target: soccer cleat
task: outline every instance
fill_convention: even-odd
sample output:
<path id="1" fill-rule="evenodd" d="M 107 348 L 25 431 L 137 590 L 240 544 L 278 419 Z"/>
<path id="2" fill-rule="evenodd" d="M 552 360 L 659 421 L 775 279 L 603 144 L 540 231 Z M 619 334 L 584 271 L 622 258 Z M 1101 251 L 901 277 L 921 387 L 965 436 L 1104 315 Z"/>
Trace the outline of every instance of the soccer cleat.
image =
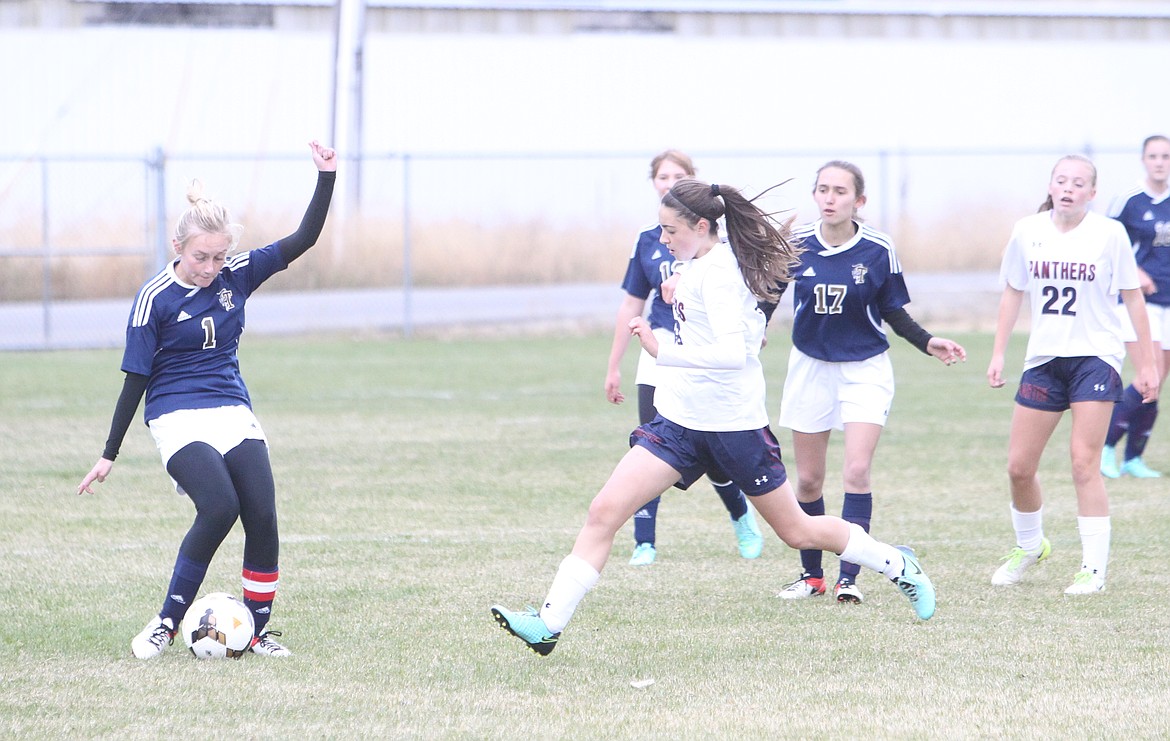
<path id="1" fill-rule="evenodd" d="M 639 543 L 634 550 L 629 562 L 630 565 L 637 566 L 644 566 L 654 563 L 656 556 L 656 551 L 655 546 L 651 543 Z"/>
<path id="2" fill-rule="evenodd" d="M 509 610 L 499 605 L 492 605 L 491 612 L 497 623 L 506 631 L 520 639 L 532 650 L 543 657 L 549 655 L 555 647 L 560 634 L 550 632 L 536 609 L 528 606 L 524 612 L 517 612 Z"/>
<path id="3" fill-rule="evenodd" d="M 1112 479 L 1116 479 L 1120 477 L 1121 473 L 1117 465 L 1115 447 L 1107 445 L 1103 447 L 1100 468 L 1101 474 L 1106 477 Z"/>
<path id="4" fill-rule="evenodd" d="M 138 659 L 152 659 L 161 654 L 167 646 L 173 642 L 176 631 L 170 618 L 163 619 L 156 615 L 137 636 L 132 639 L 131 646 L 133 654 Z"/>
<path id="5" fill-rule="evenodd" d="M 1163 474 L 1150 468 L 1144 463 L 1141 457 L 1135 457 L 1125 461 L 1121 466 L 1120 473 L 1131 476 L 1135 478 L 1160 478 Z"/>
<path id="6" fill-rule="evenodd" d="M 1079 595 L 1094 594 L 1105 590 L 1105 581 L 1104 576 L 1098 574 L 1096 570 L 1092 570 L 1084 567 L 1074 578 L 1073 583 L 1063 592 L 1067 595 Z"/>
<path id="7" fill-rule="evenodd" d="M 996 586 L 1009 586 L 1017 584 L 1021 579 L 1024 572 L 1039 561 L 1045 560 L 1051 554 L 1051 542 L 1046 538 L 1042 538 L 1041 549 L 1036 553 L 1030 553 L 1017 546 L 1003 558 L 1004 562 L 992 576 L 991 583 Z"/>
<path id="8" fill-rule="evenodd" d="M 738 545 L 740 555 L 745 559 L 755 559 L 761 554 L 763 543 L 763 538 L 750 506 L 742 517 L 732 522 Z"/>
<path id="9" fill-rule="evenodd" d="M 912 549 L 905 546 L 895 546 L 903 554 L 904 562 L 902 574 L 892 579 L 894 583 L 910 601 L 918 617 L 923 620 L 931 619 L 935 611 L 936 599 L 935 590 L 931 581 L 922 569 Z"/>
<path id="10" fill-rule="evenodd" d="M 844 577 L 836 582 L 835 590 L 835 594 L 837 602 L 846 603 L 861 604 L 864 598 L 862 593 L 856 584 L 850 578 Z"/>
<path id="11" fill-rule="evenodd" d="M 280 636 L 283 634 L 278 631 L 267 631 L 253 638 L 249 650 L 255 654 L 276 657 L 288 657 L 292 655 L 291 651 L 273 639 L 273 636 Z"/>
<path id="12" fill-rule="evenodd" d="M 786 585 L 777 596 L 783 599 L 802 599 L 825 594 L 825 586 L 824 579 L 820 577 L 811 577 L 806 571 L 795 581 Z"/>

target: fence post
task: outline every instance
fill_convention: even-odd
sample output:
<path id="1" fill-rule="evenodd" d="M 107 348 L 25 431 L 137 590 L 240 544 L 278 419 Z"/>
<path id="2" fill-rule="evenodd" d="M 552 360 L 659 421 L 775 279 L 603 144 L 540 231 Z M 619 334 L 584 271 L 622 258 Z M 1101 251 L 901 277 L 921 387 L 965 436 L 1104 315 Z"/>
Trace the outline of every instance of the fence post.
<path id="1" fill-rule="evenodd" d="M 50 195 L 49 180 L 49 165 L 47 157 L 40 157 L 42 193 L 41 198 L 42 211 L 41 215 L 42 223 L 42 340 L 45 347 L 49 347 L 52 330 L 51 308 L 53 303 L 52 288 L 52 241 L 50 233 L 49 199 Z"/>
<path id="2" fill-rule="evenodd" d="M 166 264 L 170 257 L 170 243 L 167 237 L 166 209 L 165 166 L 166 157 L 161 147 L 156 147 L 146 161 L 148 183 L 153 179 L 154 201 L 154 220 L 153 237 L 154 245 L 153 250 L 148 244 L 148 254 L 154 253 L 155 257 L 154 264 L 149 266 L 145 279 Z"/>
<path id="3" fill-rule="evenodd" d="M 411 158 L 410 154 L 403 154 L 403 288 L 403 327 L 404 337 L 408 338 L 412 337 L 412 285 L 413 281 L 412 270 L 412 241 L 410 196 L 411 192 Z"/>

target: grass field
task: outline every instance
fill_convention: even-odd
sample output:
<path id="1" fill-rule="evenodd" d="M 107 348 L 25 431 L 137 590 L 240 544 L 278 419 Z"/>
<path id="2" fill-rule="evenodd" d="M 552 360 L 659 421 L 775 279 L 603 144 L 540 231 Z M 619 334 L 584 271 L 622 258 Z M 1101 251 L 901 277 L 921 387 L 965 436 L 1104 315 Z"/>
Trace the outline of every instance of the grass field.
<path id="1" fill-rule="evenodd" d="M 900 388 L 874 469 L 876 537 L 914 546 L 938 588 L 938 614 L 920 623 L 898 591 L 875 574 L 863 573 L 864 606 L 839 605 L 824 598 L 787 604 L 774 595 L 799 569 L 797 556 L 770 533 L 758 561 L 739 559 L 726 515 L 707 482 L 668 496 L 659 513 L 659 562 L 643 570 L 629 567 L 630 525 L 620 534 L 610 564 L 549 658 L 539 658 L 493 624 L 489 605 L 539 603 L 582 521 L 589 501 L 624 450 L 637 410 L 607 405 L 601 392 L 608 338 L 589 336 L 410 340 L 322 337 L 245 341 L 240 359 L 271 443 L 282 529 L 281 588 L 272 625 L 296 655 L 284 662 L 250 655 L 239 661 L 198 662 L 177 645 L 150 663 L 132 659 L 128 642 L 158 607 L 193 507 L 170 490 L 147 431 L 135 423 L 112 475 L 94 497 L 76 497 L 75 486 L 100 453 L 120 384 L 118 351 L 6 354 L 0 357 L 0 701 L 0 736 L 7 738 L 793 738 L 1165 738 L 1170 732 L 1170 627 L 1161 590 L 1170 549 L 1170 501 L 1164 481 L 1111 481 L 1114 535 L 1108 592 L 1076 600 L 1061 593 L 1079 567 L 1080 549 L 1066 453 L 1067 419 L 1045 457 L 1046 522 L 1054 553 L 1017 588 L 993 589 L 988 578 L 1012 543 L 1004 465 L 1012 391 L 985 387 L 988 335 L 963 335 L 972 359 L 950 370 L 899 342 L 893 350 Z M 237 526 L 213 562 L 203 590 L 238 592 L 242 534 Z M 789 346 L 777 330 L 764 352 L 774 420 Z M 1170 468 L 1170 431 L 1161 424 L 1146 456 L 1155 468 Z M 827 491 L 830 512 L 838 509 L 840 438 L 835 435 Z M 1018 374 L 1024 339 L 1016 338 L 1008 375 Z"/>

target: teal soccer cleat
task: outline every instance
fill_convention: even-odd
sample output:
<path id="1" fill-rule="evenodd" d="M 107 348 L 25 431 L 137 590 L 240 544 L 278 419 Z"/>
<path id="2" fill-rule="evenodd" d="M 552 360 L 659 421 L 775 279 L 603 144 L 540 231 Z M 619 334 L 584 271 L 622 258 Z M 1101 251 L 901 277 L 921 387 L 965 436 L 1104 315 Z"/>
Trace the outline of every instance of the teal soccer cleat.
<path id="1" fill-rule="evenodd" d="M 763 539 L 750 505 L 744 515 L 737 520 L 733 520 L 732 523 L 741 557 L 745 559 L 755 559 L 762 553 Z"/>
<path id="2" fill-rule="evenodd" d="M 503 629 L 520 639 L 532 650 L 543 657 L 549 655 L 555 647 L 560 634 L 550 632 L 536 609 L 529 606 L 524 612 L 511 611 L 499 605 L 492 605 L 491 612 L 496 621 Z"/>
<path id="3" fill-rule="evenodd" d="M 1120 467 L 1120 474 L 1128 475 L 1134 478 L 1160 478 L 1163 474 L 1152 469 L 1143 461 L 1141 457 L 1137 457 L 1126 460 Z"/>
<path id="4" fill-rule="evenodd" d="M 931 581 L 922 569 L 912 549 L 905 546 L 895 546 L 904 556 L 904 565 L 902 574 L 892 579 L 894 583 L 910 601 L 918 617 L 923 620 L 929 620 L 934 615 L 936 602 L 935 590 Z"/>

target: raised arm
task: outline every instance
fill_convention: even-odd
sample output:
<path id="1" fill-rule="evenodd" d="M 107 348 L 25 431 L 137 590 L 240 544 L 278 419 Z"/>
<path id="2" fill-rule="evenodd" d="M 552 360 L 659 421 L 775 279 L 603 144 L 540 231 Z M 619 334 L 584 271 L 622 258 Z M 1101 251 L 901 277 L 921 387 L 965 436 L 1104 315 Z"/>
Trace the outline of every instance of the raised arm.
<path id="1" fill-rule="evenodd" d="M 315 244 L 323 228 L 330 204 L 336 178 L 337 156 L 335 150 L 322 146 L 315 140 L 309 144 L 314 162 L 319 172 L 315 191 L 304 216 L 296 232 L 279 240 L 279 248 L 285 261 L 290 263 L 299 257 Z"/>

